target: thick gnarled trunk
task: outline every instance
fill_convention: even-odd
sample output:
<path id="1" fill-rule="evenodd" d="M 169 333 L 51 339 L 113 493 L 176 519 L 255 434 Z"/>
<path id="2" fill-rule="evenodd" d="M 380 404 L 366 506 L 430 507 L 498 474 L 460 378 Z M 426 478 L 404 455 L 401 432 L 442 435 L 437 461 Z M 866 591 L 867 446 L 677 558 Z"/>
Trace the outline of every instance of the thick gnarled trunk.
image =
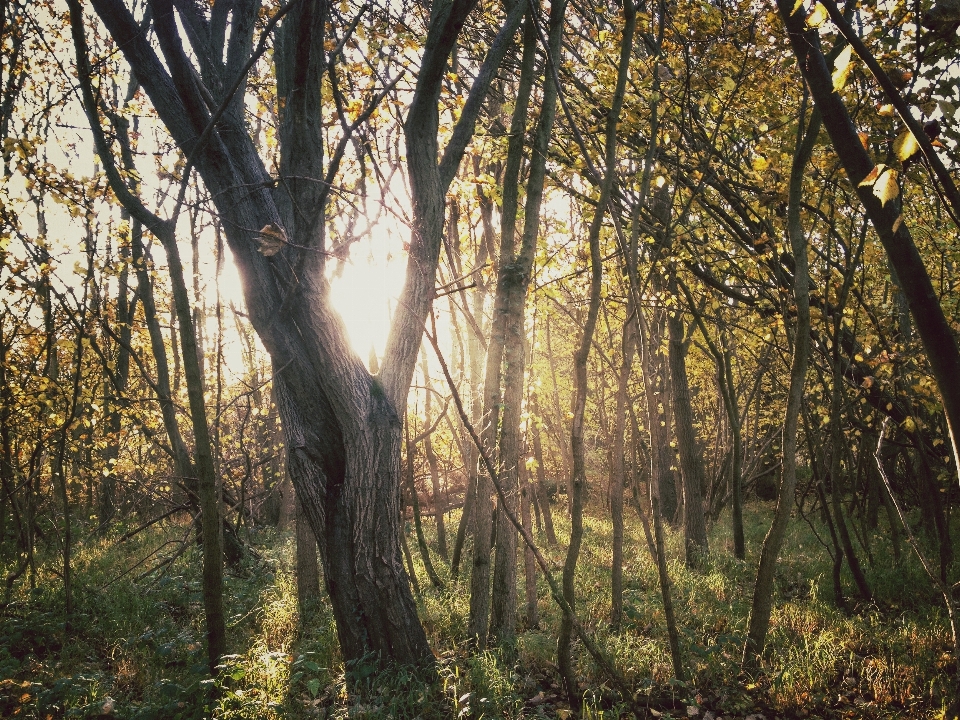
<path id="1" fill-rule="evenodd" d="M 162 58 L 122 0 L 96 0 L 92 4 L 147 93 L 169 133 L 201 177 L 216 206 L 241 277 L 249 317 L 272 359 L 278 404 L 286 436 L 290 475 L 322 551 L 325 580 L 335 615 L 343 657 L 348 663 L 371 657 L 403 663 L 428 662 L 432 656 L 419 621 L 402 561 L 399 519 L 403 414 L 425 320 L 432 305 L 443 226 L 444 196 L 469 141 L 491 81 L 523 15 L 523 4 L 514 4 L 477 74 L 469 96 L 441 160 L 438 144 L 440 90 L 450 53 L 476 0 L 434 2 L 415 91 L 405 126 L 414 221 L 405 283 L 379 375 L 372 377 L 351 349 L 344 326 L 330 304 L 324 270 L 324 205 L 342 153 L 325 168 L 319 86 L 329 61 L 324 48 L 327 2 L 311 0 L 286 5 L 274 52 L 280 108 L 280 183 L 270 176 L 247 131 L 243 114 L 244 75 L 251 64 L 258 2 L 235 3 L 228 14 L 220 2 L 206 15 L 201 4 L 151 0 L 153 29 Z M 277 250 L 260 252 L 264 235 L 287 239 Z M 152 229 L 152 219 L 138 209 L 130 211 Z M 382 95 L 371 99 L 366 111 L 371 113 Z M 267 32 L 276 27 L 279 15 L 268 21 Z M 192 57 L 184 49 L 184 38 L 190 42 Z M 255 52 L 265 51 L 265 35 Z"/>

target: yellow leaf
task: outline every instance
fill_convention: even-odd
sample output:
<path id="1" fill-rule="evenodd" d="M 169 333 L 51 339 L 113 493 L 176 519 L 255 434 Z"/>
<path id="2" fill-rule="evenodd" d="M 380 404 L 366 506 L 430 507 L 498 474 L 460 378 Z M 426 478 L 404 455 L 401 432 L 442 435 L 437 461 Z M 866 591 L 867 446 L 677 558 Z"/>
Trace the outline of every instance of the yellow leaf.
<path id="1" fill-rule="evenodd" d="M 768 159 L 761 155 L 759 155 L 752 159 L 752 169 L 758 172 L 761 172 L 767 168 L 769 164 Z"/>
<path id="2" fill-rule="evenodd" d="M 736 88 L 736 84 L 734 80 L 728 76 L 723 77 L 723 87 L 726 91 L 731 92 Z"/>
<path id="3" fill-rule="evenodd" d="M 880 173 L 882 173 L 886 166 L 883 164 L 877 164 L 871 171 L 859 184 L 860 187 L 873 185 L 879 177 Z"/>
<path id="4" fill-rule="evenodd" d="M 852 46 L 848 45 L 841 51 L 834 64 L 834 70 L 832 74 L 833 92 L 839 92 L 845 85 L 849 75 L 853 67 L 852 54 Z"/>
<path id="5" fill-rule="evenodd" d="M 903 422 L 902 424 L 906 432 L 913 434 L 916 430 L 916 423 L 912 417 L 908 416 Z"/>
<path id="6" fill-rule="evenodd" d="M 807 26 L 811 28 L 819 28 L 828 18 L 828 12 L 822 4 L 818 2 L 813 9 L 807 16 L 806 21 Z"/>
<path id="7" fill-rule="evenodd" d="M 878 106 L 877 111 L 880 116 L 885 117 L 893 117 L 896 113 L 894 106 L 891 104 L 883 104 Z"/>
<path id="8" fill-rule="evenodd" d="M 907 129 L 896 138 L 893 147 L 898 158 L 901 162 L 905 161 L 919 151 L 919 145 L 915 137 L 911 131 Z"/>
<path id="9" fill-rule="evenodd" d="M 873 185 L 873 194 L 880 200 L 882 205 L 887 205 L 885 204 L 899 196 L 899 187 L 897 181 L 898 173 L 891 169 L 887 169 Z"/>
<path id="10" fill-rule="evenodd" d="M 864 132 L 858 132 L 858 136 L 862 145 L 864 149 L 869 151 L 869 135 Z"/>
<path id="11" fill-rule="evenodd" d="M 791 12 L 791 16 L 795 14 L 803 5 L 804 4 L 804 0 L 796 0 Z"/>

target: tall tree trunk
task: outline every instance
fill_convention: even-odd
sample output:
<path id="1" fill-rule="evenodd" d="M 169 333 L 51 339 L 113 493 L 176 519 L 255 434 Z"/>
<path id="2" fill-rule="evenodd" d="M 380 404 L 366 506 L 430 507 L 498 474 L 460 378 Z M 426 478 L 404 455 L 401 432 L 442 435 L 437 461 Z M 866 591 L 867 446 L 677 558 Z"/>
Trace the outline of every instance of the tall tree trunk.
<path id="1" fill-rule="evenodd" d="M 627 407 L 629 399 L 629 383 L 636 348 L 637 322 L 636 288 L 634 282 L 638 257 L 639 223 L 639 203 L 633 213 L 630 239 L 625 258 L 630 278 L 630 286 L 621 339 L 621 364 L 619 372 L 610 467 L 610 505 L 612 525 L 611 606 L 610 626 L 613 631 L 619 631 L 622 619 L 623 599 L 624 489 L 627 481 L 626 462 Z"/>
<path id="2" fill-rule="evenodd" d="M 514 269 L 520 169 L 522 160 L 528 105 L 533 84 L 536 41 L 531 15 L 524 24 L 521 66 L 504 170 L 498 274 L 484 380 L 484 420 L 482 437 L 486 451 L 496 459 L 507 502 L 514 513 L 519 489 L 517 472 L 518 446 L 519 402 L 522 397 L 522 308 L 520 322 L 520 357 L 516 359 L 516 321 L 514 317 L 516 301 L 512 296 L 513 288 L 519 280 L 519 271 Z M 482 646 L 487 641 L 488 620 L 478 617 L 490 608 L 489 632 L 500 641 L 509 641 L 515 633 L 516 599 L 516 532 L 501 511 L 497 513 L 496 551 L 492 586 L 492 604 L 489 599 L 489 559 L 482 557 L 483 550 L 490 541 L 485 535 L 491 522 L 478 512 L 474 546 L 475 560 L 471 590 L 482 594 L 475 600 L 471 593 L 470 633 Z M 504 373 L 517 372 L 515 362 L 519 363 L 521 389 L 519 396 L 507 398 Z M 481 474 L 478 484 L 478 502 L 486 503 L 491 491 L 490 479 Z"/>
<path id="3" fill-rule="evenodd" d="M 564 599 L 571 608 L 575 608 L 575 577 L 583 529 L 583 507 L 586 484 L 586 458 L 584 442 L 585 409 L 588 390 L 587 363 L 600 306 L 602 267 L 600 239 L 604 215 L 616 181 L 617 130 L 628 76 L 636 22 L 636 7 L 628 1 L 623 6 L 624 24 L 622 33 L 616 85 L 606 120 L 603 175 L 595 177 L 600 185 L 600 194 L 588 234 L 590 265 L 590 291 L 587 315 L 578 349 L 574 357 L 575 398 L 571 431 L 571 443 L 573 463 L 570 543 L 564 565 L 562 581 Z M 579 711 L 582 701 L 572 657 L 572 642 L 573 628 L 570 615 L 563 614 L 558 641 L 558 663 L 570 704 Z"/>
<path id="4" fill-rule="evenodd" d="M 820 127 L 820 112 L 814 110 L 808 123 L 803 122 L 806 106 L 806 98 L 802 105 L 797 142 L 790 177 L 787 227 L 792 253 L 796 263 L 793 292 L 797 315 L 794 331 L 794 347 L 782 440 L 782 474 L 775 516 L 762 547 L 748 623 L 748 633 L 744 648 L 743 668 L 746 672 L 755 673 L 759 670 L 760 658 L 763 651 L 774 599 L 774 576 L 779 555 L 795 500 L 798 422 L 810 352 L 810 317 L 807 242 L 801 222 L 800 205 L 803 194 L 803 181 L 805 168 L 810 158 Z"/>
<path id="5" fill-rule="evenodd" d="M 677 310 L 668 311 L 669 353 L 672 397 L 676 433 L 684 495 L 683 518 L 686 562 L 688 566 L 699 567 L 708 550 L 706 527 L 703 509 L 703 488 L 705 484 L 702 458 L 695 429 L 686 366 L 686 347 L 682 317 Z"/>
<path id="6" fill-rule="evenodd" d="M 546 175 L 546 159 L 555 116 L 557 92 L 554 84 L 545 79 L 540 115 L 533 143 L 527 184 L 521 247 L 516 256 L 501 254 L 501 278 L 506 294 L 505 322 L 503 419 L 500 437 L 501 482 L 512 491 L 520 488 L 525 470 L 522 466 L 521 413 L 526 362 L 525 321 L 526 294 L 532 271 L 540 223 L 540 211 Z M 510 640 L 515 633 L 516 591 L 516 553 L 517 533 L 505 512 L 499 514 L 498 551 L 494 577 L 494 611 L 491 623 L 494 634 L 501 640 Z M 529 96 L 532 87 L 537 33 L 535 16 L 528 14 L 524 26 L 522 63 L 519 95 L 524 97 L 522 112 L 519 98 L 510 131 L 519 137 L 516 146 L 518 167 L 522 153 Z M 552 4 L 548 41 L 549 63 L 557 61 L 563 15 L 556 15 Z M 515 233 L 517 187 L 508 209 L 506 187 L 504 197 L 504 219 L 509 211 L 515 220 L 503 224 L 504 232 Z M 498 601 L 501 597 L 505 601 L 501 611 Z M 515 515 L 515 507 L 508 507 L 509 511 Z"/>
<path id="7" fill-rule="evenodd" d="M 121 0 L 94 0 L 94 7 L 136 74 L 170 134 L 200 174 L 224 221 L 225 236 L 240 270 L 249 317 L 272 358 L 280 412 L 287 436 L 290 474 L 321 547 L 324 571 L 344 659 L 351 662 L 369 655 L 402 663 L 421 663 L 432 659 L 402 564 L 399 528 L 399 489 L 401 481 L 402 419 L 424 324 L 432 304 L 443 226 L 443 198 L 469 142 L 486 92 L 522 16 L 523 6 L 513 6 L 487 54 L 441 160 L 438 145 L 439 97 L 448 57 L 476 0 L 434 3 L 405 131 L 414 220 L 406 276 L 379 375 L 373 378 L 351 349 L 341 319 L 331 307 L 324 271 L 324 204 L 342 152 L 324 173 L 320 83 L 327 63 L 325 48 L 326 3 L 314 0 L 289 5 L 274 47 L 280 108 L 280 183 L 269 175 L 244 125 L 243 81 L 251 52 L 258 8 L 256 3 L 233 9 L 229 41 L 212 37 L 198 5 L 177 5 L 199 68 L 187 57 L 170 0 L 153 1 L 154 33 L 164 62 Z M 145 214 L 143 220 L 157 233 L 165 229 Z M 208 111 L 207 97 L 221 104 L 214 115 Z M 293 241 L 271 247 L 278 237 Z M 194 349 L 183 347 L 184 362 Z"/>

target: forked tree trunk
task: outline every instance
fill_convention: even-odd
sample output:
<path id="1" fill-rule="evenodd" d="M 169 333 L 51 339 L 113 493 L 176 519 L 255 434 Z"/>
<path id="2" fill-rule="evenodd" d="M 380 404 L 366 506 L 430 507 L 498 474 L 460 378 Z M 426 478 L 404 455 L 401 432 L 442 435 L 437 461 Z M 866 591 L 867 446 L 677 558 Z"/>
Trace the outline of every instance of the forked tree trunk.
<path id="1" fill-rule="evenodd" d="M 286 434 L 289 472 L 321 548 L 325 577 L 344 658 L 348 663 L 367 657 L 413 664 L 432 660 L 402 563 L 399 520 L 403 414 L 425 320 L 432 304 L 443 226 L 444 195 L 464 153 L 487 89 L 523 13 L 515 6 L 492 44 L 441 160 L 438 144 L 438 97 L 450 52 L 476 0 L 434 2 L 415 90 L 405 128 L 414 219 L 407 274 L 379 376 L 373 378 L 351 348 L 342 321 L 331 306 L 324 271 L 324 204 L 341 155 L 325 171 L 319 85 L 328 59 L 324 53 L 326 5 L 322 0 L 308 0 L 283 7 L 286 14 L 274 47 L 280 113 L 280 183 L 269 175 L 246 129 L 243 115 L 244 75 L 251 53 L 258 9 L 256 2 L 234 8 L 228 25 L 222 14 L 208 20 L 198 4 L 178 3 L 175 17 L 171 0 L 152 1 L 155 38 L 165 60 L 161 62 L 150 39 L 121 0 L 94 0 L 93 6 L 137 76 L 171 136 L 198 171 L 217 208 L 241 276 L 248 313 L 272 360 L 279 408 Z M 189 40 L 196 63 L 184 52 L 182 34 Z M 263 241 L 280 237 L 289 241 L 269 249 Z M 213 118 L 206 99 L 218 106 Z"/>
<path id="2" fill-rule="evenodd" d="M 510 511 L 515 514 L 519 489 L 517 469 L 519 436 L 512 426 L 519 425 L 521 395 L 508 399 L 504 374 L 517 371 L 513 361 L 518 359 L 522 386 L 522 313 L 520 319 L 520 357 L 516 359 L 516 328 L 514 288 L 520 278 L 515 266 L 516 230 L 520 175 L 529 100 L 533 83 L 536 38 L 530 15 L 524 25 L 521 67 L 502 183 L 503 190 L 498 274 L 484 380 L 484 417 L 482 437 L 487 453 L 498 461 L 498 470 Z M 499 640 L 510 640 L 515 632 L 516 600 L 516 531 L 508 522 L 504 513 L 498 511 L 496 518 L 496 551 L 492 586 L 492 599 L 488 599 L 489 587 L 489 560 L 482 552 L 489 540 L 483 536 L 493 530 L 484 513 L 478 513 L 474 546 L 474 573 L 471 584 L 470 633 L 481 645 L 485 644 L 488 621 L 485 616 L 490 609 L 489 630 Z M 489 507 L 488 499 L 492 488 L 491 480 L 482 474 L 478 482 L 478 503 Z"/>
<path id="3" fill-rule="evenodd" d="M 500 436 L 501 481 L 513 490 L 526 486 L 520 427 L 526 362 L 525 331 L 526 294 L 532 271 L 540 223 L 540 211 L 546 175 L 546 159 L 555 116 L 557 95 L 555 84 L 547 80 L 544 85 L 540 116 L 533 143 L 527 184 L 521 245 L 515 258 L 511 250 L 509 267 L 504 265 L 508 256 L 501 252 L 501 278 L 506 296 L 505 319 L 503 418 Z M 505 512 L 499 513 L 498 546 L 494 576 L 494 611 L 491 622 L 493 633 L 501 640 L 511 640 L 516 631 L 516 553 L 517 533 Z M 529 96 L 533 78 L 536 39 L 535 17 L 528 13 L 524 26 L 520 94 Z M 550 55 L 549 63 L 557 61 L 562 18 L 552 8 L 548 44 Z M 522 154 L 527 102 L 519 101 L 510 132 L 518 134 L 517 165 Z M 504 232 L 515 232 L 516 198 L 512 198 L 510 211 L 514 219 L 512 223 L 503 222 Z M 530 600 L 532 559 L 527 557 L 528 604 Z M 506 191 L 504 197 L 504 219 L 507 215 Z M 507 508 L 515 515 L 515 506 Z M 499 606 L 500 599 L 504 600 L 502 610 Z M 535 603 L 535 581 L 533 591 Z"/>

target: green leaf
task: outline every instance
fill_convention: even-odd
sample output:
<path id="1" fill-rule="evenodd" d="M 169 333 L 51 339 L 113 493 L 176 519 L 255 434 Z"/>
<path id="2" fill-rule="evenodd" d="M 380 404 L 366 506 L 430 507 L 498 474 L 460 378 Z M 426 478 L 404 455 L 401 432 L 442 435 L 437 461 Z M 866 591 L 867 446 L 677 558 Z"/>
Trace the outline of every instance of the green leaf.
<path id="1" fill-rule="evenodd" d="M 313 678 L 306 683 L 307 688 L 311 695 L 311 697 L 316 698 L 320 688 L 320 682 L 317 678 Z"/>

